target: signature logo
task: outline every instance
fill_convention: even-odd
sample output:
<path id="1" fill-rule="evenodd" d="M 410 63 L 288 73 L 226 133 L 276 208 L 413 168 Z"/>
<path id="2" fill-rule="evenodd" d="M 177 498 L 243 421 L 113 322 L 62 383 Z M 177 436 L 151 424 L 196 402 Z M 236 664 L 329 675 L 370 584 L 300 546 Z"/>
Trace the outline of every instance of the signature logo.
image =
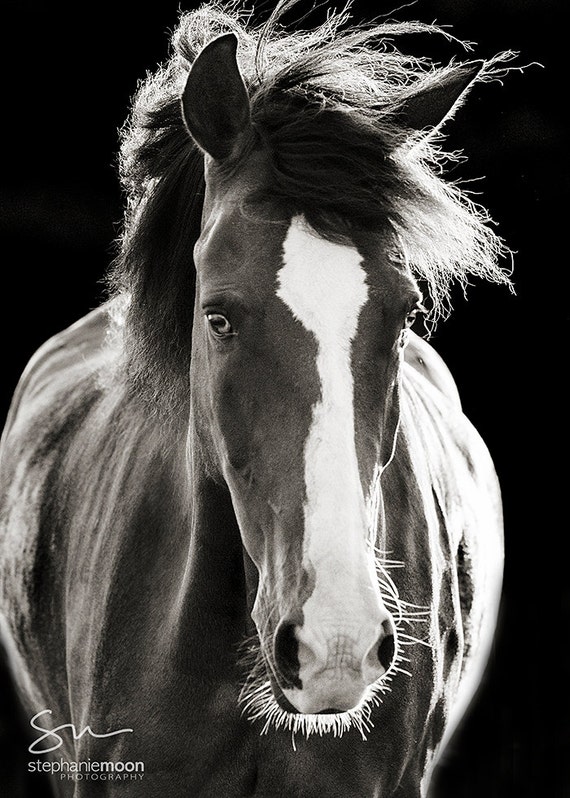
<path id="1" fill-rule="evenodd" d="M 37 754 L 48 753 L 58 749 L 62 746 L 64 741 L 59 732 L 65 729 L 70 729 L 74 739 L 77 740 L 81 738 L 86 734 L 94 738 L 104 738 L 126 733 L 133 733 L 133 728 L 125 728 L 105 733 L 95 733 L 88 724 L 83 730 L 78 731 L 73 723 L 69 723 L 60 725 L 52 729 L 45 728 L 37 723 L 38 718 L 47 714 L 52 715 L 51 709 L 45 709 L 34 715 L 30 721 L 31 727 L 37 731 L 44 733 L 41 736 L 34 740 L 28 748 L 28 751 L 33 754 Z M 43 743 L 44 747 L 38 747 Z"/>

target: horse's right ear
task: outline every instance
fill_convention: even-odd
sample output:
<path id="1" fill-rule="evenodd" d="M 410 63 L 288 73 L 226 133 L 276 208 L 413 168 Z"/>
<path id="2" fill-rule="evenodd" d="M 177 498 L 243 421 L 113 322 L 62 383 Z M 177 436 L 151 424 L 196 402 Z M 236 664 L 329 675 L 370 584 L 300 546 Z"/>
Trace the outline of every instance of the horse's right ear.
<path id="1" fill-rule="evenodd" d="M 251 132 L 249 96 L 237 64 L 237 38 L 232 32 L 216 38 L 207 45 L 197 57 L 191 68 L 181 100 L 183 117 L 188 130 L 192 137 L 201 148 L 218 161 L 229 159 L 236 155 Z"/>

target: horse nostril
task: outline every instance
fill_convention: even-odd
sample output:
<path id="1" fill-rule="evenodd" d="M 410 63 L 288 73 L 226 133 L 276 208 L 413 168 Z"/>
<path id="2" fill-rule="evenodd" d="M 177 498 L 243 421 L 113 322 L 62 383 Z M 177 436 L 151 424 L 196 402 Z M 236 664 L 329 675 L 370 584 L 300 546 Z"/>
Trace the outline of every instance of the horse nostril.
<path id="1" fill-rule="evenodd" d="M 299 671 L 300 665 L 298 655 L 298 643 L 295 632 L 295 625 L 291 623 L 282 623 L 278 628 L 275 635 L 274 650 L 275 660 L 282 682 L 281 686 L 284 690 L 293 688 L 302 689 L 302 685 L 299 675 Z"/>
<path id="2" fill-rule="evenodd" d="M 387 671 L 393 660 L 395 651 L 394 635 L 390 624 L 385 620 L 382 625 L 383 626 L 384 634 L 377 650 L 378 660 L 385 670 Z"/>

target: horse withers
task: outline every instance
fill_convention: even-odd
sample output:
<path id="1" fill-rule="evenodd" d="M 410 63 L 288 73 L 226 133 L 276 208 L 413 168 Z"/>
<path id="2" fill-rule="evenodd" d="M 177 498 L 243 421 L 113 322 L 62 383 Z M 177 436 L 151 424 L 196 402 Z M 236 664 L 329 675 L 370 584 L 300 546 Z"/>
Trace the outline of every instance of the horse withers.
<path id="1" fill-rule="evenodd" d="M 441 154 L 432 136 L 474 82 L 494 70 L 482 62 L 436 68 L 398 53 L 387 36 L 435 29 L 415 23 L 345 28 L 346 15 L 332 15 L 316 30 L 288 33 L 278 24 L 285 2 L 261 28 L 246 24 L 238 12 L 210 5 L 181 17 L 170 62 L 140 88 L 122 143 L 122 176 L 129 200 L 121 251 L 110 274 L 111 300 L 43 346 L 28 365 L 16 392 L 2 440 L 2 618 L 15 678 L 37 737 L 32 750 L 52 764 L 54 790 L 61 796 L 301 796 L 417 798 L 426 794 L 435 758 L 464 713 L 482 676 L 493 635 L 501 586 L 502 550 L 500 490 L 486 446 L 463 414 L 452 377 L 436 352 L 410 329 L 421 312 L 442 313 L 450 281 L 476 275 L 508 283 L 496 260 L 502 246 L 476 207 L 439 176 Z"/>

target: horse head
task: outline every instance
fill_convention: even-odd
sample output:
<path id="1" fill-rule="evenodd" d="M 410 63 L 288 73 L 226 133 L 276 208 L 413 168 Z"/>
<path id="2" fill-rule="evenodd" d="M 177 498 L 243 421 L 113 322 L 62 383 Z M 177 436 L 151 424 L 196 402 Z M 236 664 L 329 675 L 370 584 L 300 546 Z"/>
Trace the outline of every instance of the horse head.
<path id="1" fill-rule="evenodd" d="M 231 32 L 210 42 L 192 64 L 182 99 L 182 111 L 188 132 L 204 153 L 206 184 L 201 233 L 193 252 L 197 271 L 192 356 L 192 426 L 212 477 L 228 487 L 248 561 L 255 567 L 255 598 L 251 610 L 274 695 L 282 709 L 303 714 L 348 712 L 359 706 L 390 671 L 398 646 L 393 621 L 380 588 L 376 570 L 376 552 L 383 540 L 383 475 L 393 455 L 398 434 L 400 373 L 408 330 L 421 307 L 422 298 L 389 218 L 352 224 L 342 213 L 326 212 L 322 219 L 299 189 L 298 203 L 279 189 L 275 167 L 278 157 L 252 113 L 252 102 L 237 63 L 237 38 Z M 474 77 L 478 67 L 452 70 L 444 81 L 409 95 L 395 111 L 401 128 L 409 131 L 438 125 Z M 343 124 L 350 124 L 348 111 L 341 119 L 314 114 L 310 123 L 323 131 L 323 154 L 316 139 L 300 142 L 321 159 L 313 186 L 323 199 L 342 190 L 335 182 L 330 140 L 336 140 L 336 164 L 342 156 Z M 287 132 L 272 128 L 285 146 Z M 325 164 L 331 155 L 331 186 Z M 327 140 L 327 125 L 338 126 Z M 297 100 L 289 101 L 294 115 Z"/>

